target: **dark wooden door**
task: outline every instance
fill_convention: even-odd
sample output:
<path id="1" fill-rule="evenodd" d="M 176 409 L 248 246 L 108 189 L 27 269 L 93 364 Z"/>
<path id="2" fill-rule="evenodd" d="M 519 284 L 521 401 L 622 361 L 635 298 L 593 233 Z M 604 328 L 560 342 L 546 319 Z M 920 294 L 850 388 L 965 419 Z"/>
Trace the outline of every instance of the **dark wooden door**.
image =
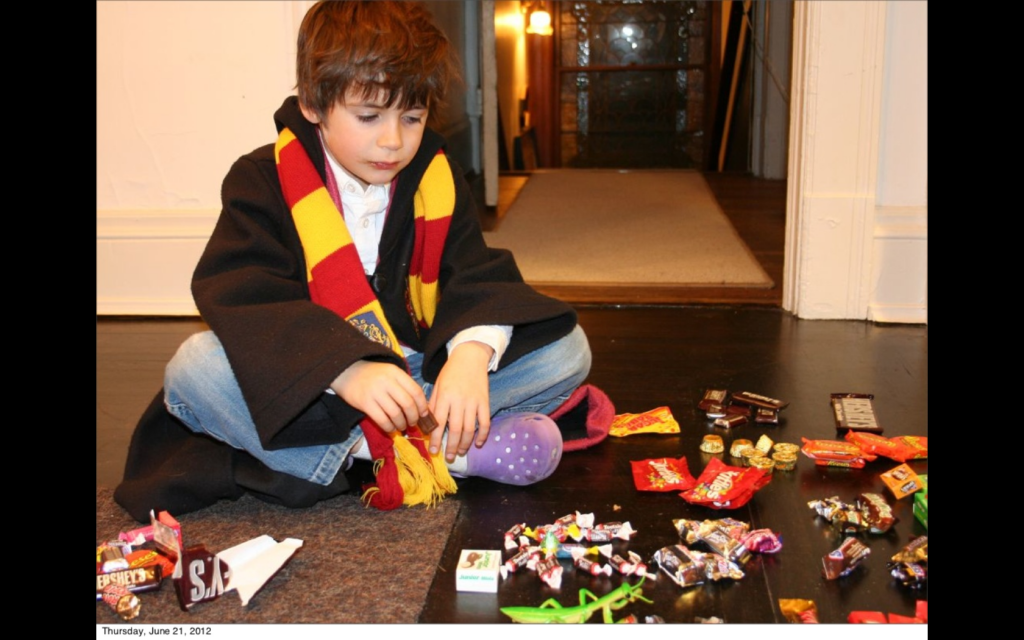
<path id="1" fill-rule="evenodd" d="M 712 59 L 714 2 L 699 1 L 591 2 L 554 2 L 555 35 L 551 40 L 553 71 L 550 81 L 547 114 L 555 124 L 546 141 L 552 166 L 618 168 L 709 168 L 710 155 L 711 88 L 717 68 Z"/>

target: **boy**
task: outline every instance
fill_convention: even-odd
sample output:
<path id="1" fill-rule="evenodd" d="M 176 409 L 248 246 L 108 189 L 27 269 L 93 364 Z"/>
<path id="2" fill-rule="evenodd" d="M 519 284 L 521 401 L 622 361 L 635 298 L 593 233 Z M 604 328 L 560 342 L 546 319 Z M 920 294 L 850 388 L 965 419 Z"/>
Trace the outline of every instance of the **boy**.
<path id="1" fill-rule="evenodd" d="M 572 308 L 525 285 L 510 253 L 486 247 L 463 171 L 444 154 L 444 141 L 426 123 L 436 113 L 457 70 L 451 45 L 421 5 L 403 2 L 321 2 L 310 9 L 299 28 L 296 96 L 287 98 L 275 114 L 279 140 L 238 159 L 222 183 L 223 212 L 193 275 L 192 288 L 197 307 L 212 330 L 189 337 L 166 368 L 164 388 L 147 409 L 133 435 L 124 478 L 114 498 L 141 522 L 154 509 L 182 513 L 246 493 L 297 508 L 348 490 L 344 471 L 353 458 L 378 461 L 376 507 L 393 509 L 414 491 L 384 473 L 399 474 L 406 464 L 427 464 L 443 488 L 451 473 L 520 485 L 541 481 L 555 471 L 563 450 L 593 443 L 605 435 L 614 413 L 604 394 L 584 382 L 590 368 L 590 349 Z M 432 419 L 438 426 L 421 438 Z"/>

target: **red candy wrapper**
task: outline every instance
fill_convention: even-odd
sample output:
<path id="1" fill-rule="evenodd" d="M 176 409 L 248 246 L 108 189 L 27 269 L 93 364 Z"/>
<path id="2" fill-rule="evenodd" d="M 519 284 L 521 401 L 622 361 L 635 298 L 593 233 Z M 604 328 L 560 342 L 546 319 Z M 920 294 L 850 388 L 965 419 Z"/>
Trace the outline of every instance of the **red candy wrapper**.
<path id="1" fill-rule="evenodd" d="M 631 462 L 634 482 L 637 489 L 643 491 L 665 492 L 670 491 L 683 491 L 693 488 L 698 481 L 690 474 L 685 456 L 678 459 L 666 458 L 649 459 Z"/>
<path id="2" fill-rule="evenodd" d="M 745 505 L 757 490 L 771 481 L 771 475 L 760 469 L 753 467 L 736 467 L 727 465 L 717 458 L 712 458 L 697 480 L 697 484 L 691 489 L 683 492 L 679 495 L 690 504 L 697 504 L 716 509 L 734 509 Z"/>

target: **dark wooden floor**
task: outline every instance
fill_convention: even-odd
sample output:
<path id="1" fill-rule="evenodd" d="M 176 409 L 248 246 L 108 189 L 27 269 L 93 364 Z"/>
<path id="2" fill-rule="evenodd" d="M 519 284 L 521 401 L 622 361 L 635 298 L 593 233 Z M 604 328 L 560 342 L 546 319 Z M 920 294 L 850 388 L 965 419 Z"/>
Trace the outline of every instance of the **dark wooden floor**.
<path id="1" fill-rule="evenodd" d="M 648 306 L 575 304 L 595 355 L 590 381 L 606 391 L 620 413 L 637 413 L 667 405 L 680 426 L 680 433 L 612 438 L 593 448 L 565 455 L 553 477 L 536 486 L 516 489 L 477 479 L 463 480 L 455 497 L 462 509 L 431 586 L 422 623 L 506 623 L 500 606 L 536 606 L 553 597 L 565 607 L 579 604 L 578 590 L 585 587 L 600 597 L 622 583 L 622 576 L 590 578 L 567 567 L 560 590 L 550 589 L 531 573 L 515 574 L 501 584 L 497 594 L 460 593 L 454 590 L 454 571 L 460 549 L 502 549 L 502 534 L 514 524 L 541 525 L 574 511 L 593 513 L 597 521 L 628 521 L 638 533 L 627 543 L 617 543 L 617 550 L 632 549 L 648 560 L 659 548 L 679 542 L 671 520 L 731 517 L 781 534 L 785 547 L 775 556 L 757 556 L 744 566 L 746 577 L 682 589 L 663 577 L 645 584 L 643 593 L 655 603 L 635 602 L 616 614 L 657 615 L 672 623 L 691 623 L 695 618 L 717 616 L 729 623 L 784 623 L 777 601 L 783 597 L 815 600 L 822 623 L 843 623 L 851 611 L 864 610 L 912 616 L 916 599 L 927 599 L 927 588 L 916 591 L 898 584 L 886 569 L 886 561 L 913 538 L 926 532 L 911 513 L 911 498 L 895 502 L 878 475 L 898 463 L 882 457 L 860 470 L 824 468 L 801 456 L 794 472 L 780 472 L 741 509 L 720 511 L 690 505 L 674 493 L 640 493 L 633 486 L 630 461 L 663 457 L 684 458 L 696 477 L 711 459 L 698 448 L 704 434 L 721 434 L 727 447 L 735 437 L 755 440 L 763 434 L 778 442 L 837 438 L 828 398 L 833 391 L 875 393 L 874 407 L 887 436 L 928 434 L 928 333 L 925 325 L 881 325 L 860 321 L 801 321 L 773 305 L 750 303 Z M 130 433 L 143 409 L 161 385 L 163 367 L 185 336 L 206 326 L 197 319 L 100 319 L 97 324 L 97 487 L 113 487 L 119 480 Z M 887 535 L 860 535 L 872 554 L 852 575 L 835 581 L 824 580 L 820 571 L 822 557 L 836 548 L 843 538 L 806 506 L 809 500 L 837 496 L 849 502 L 868 490 L 886 495 L 899 521 Z M 745 390 L 790 401 L 778 426 L 743 425 L 732 430 L 712 426 L 696 406 L 706 388 Z M 927 473 L 927 460 L 911 463 L 917 473 Z M 900 636 L 918 635 L 919 629 L 903 629 Z M 765 243 L 779 229 L 762 232 Z M 728 178 L 718 186 L 729 192 Z M 753 222 L 747 231 L 759 235 Z"/>
<path id="2" fill-rule="evenodd" d="M 453 573 L 460 549 L 501 549 L 503 533 L 515 523 L 541 525 L 572 512 L 593 513 L 598 521 L 629 521 L 638 534 L 626 545 L 648 559 L 660 548 L 678 542 L 671 520 L 732 517 L 783 535 L 784 548 L 777 556 L 757 556 L 745 566 L 746 578 L 681 589 L 663 578 L 645 585 L 644 592 L 655 604 L 635 603 L 621 614 L 660 615 L 668 622 L 692 622 L 695 617 L 717 616 L 738 623 L 782 623 L 778 598 L 814 599 L 823 622 L 841 623 L 852 610 L 867 610 L 912 615 L 915 601 L 928 596 L 901 586 L 887 573 L 886 560 L 924 530 L 911 514 L 911 500 L 892 501 L 899 522 L 887 535 L 862 536 L 873 552 L 865 564 L 849 577 L 829 582 L 820 576 L 821 558 L 838 546 L 842 538 L 806 506 L 809 500 L 837 496 L 848 502 L 867 490 L 889 495 L 878 474 L 897 465 L 884 457 L 859 470 L 821 468 L 802 456 L 794 472 L 779 472 L 743 509 L 720 511 L 689 505 L 674 493 L 640 493 L 633 487 L 630 460 L 684 456 L 692 473 L 698 476 L 710 459 L 697 448 L 706 433 L 720 434 L 728 446 L 735 437 L 756 440 L 762 433 L 776 441 L 801 442 L 802 438 L 831 439 L 836 437 L 828 402 L 830 392 L 875 393 L 875 409 L 886 435 L 928 435 L 927 328 L 915 325 L 882 326 L 859 321 L 801 321 L 776 308 L 698 306 L 690 307 L 580 307 L 580 320 L 595 352 L 591 381 L 606 391 L 620 413 L 637 413 L 667 405 L 680 425 L 680 434 L 610 438 L 594 448 L 565 455 L 557 472 L 543 484 L 523 489 L 472 479 L 463 482 L 456 497 L 462 508 L 431 589 L 421 621 L 437 623 L 507 623 L 498 607 L 517 605 L 536 606 L 552 596 L 566 606 L 578 604 L 578 589 L 586 588 L 601 596 L 622 582 L 620 576 L 589 578 L 568 570 L 559 591 L 549 589 L 530 573 L 518 574 L 501 584 L 498 594 L 456 593 Z M 97 325 L 97 486 L 113 486 L 119 478 L 130 432 L 152 394 L 159 388 L 163 365 L 186 335 L 203 326 L 197 321 L 100 321 Z M 711 426 L 695 406 L 706 388 L 746 390 L 790 401 L 779 426 L 742 425 L 731 431 Z M 919 473 L 927 473 L 927 460 L 911 465 Z"/>

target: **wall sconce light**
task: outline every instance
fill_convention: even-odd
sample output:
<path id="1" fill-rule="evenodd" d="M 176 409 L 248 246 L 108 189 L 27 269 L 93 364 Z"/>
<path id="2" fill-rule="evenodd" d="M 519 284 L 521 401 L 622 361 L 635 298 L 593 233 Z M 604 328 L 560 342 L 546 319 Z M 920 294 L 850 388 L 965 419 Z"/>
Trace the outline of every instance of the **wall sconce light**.
<path id="1" fill-rule="evenodd" d="M 529 15 L 529 24 L 526 29 L 526 33 L 547 36 L 553 35 L 553 29 L 551 25 L 551 14 L 547 11 L 543 9 L 533 10 Z"/>

